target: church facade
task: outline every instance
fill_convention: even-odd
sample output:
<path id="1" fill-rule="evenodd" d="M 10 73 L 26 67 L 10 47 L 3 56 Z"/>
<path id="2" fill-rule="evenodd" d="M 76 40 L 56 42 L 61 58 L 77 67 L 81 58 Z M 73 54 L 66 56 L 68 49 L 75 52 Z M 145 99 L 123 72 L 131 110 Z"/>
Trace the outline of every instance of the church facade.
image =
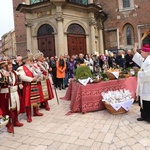
<path id="1" fill-rule="evenodd" d="M 26 37 L 27 49 L 31 51 L 34 54 L 39 50 L 44 53 L 45 57 L 49 57 L 62 54 L 66 54 L 73 55 L 81 53 L 85 54 L 88 53 L 90 54 L 95 53 L 104 53 L 103 34 L 103 24 L 107 17 L 103 10 L 101 6 L 94 3 L 93 4 L 93 0 L 85 0 L 81 1 L 77 0 L 26 0 L 25 3 L 21 3 L 17 6 L 16 10 L 24 14 L 25 15 Z"/>

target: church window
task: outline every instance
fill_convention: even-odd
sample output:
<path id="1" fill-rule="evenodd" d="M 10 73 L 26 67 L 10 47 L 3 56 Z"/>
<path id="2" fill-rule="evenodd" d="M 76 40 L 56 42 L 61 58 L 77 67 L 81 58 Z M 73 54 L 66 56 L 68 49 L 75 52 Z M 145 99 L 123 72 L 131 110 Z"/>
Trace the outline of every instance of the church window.
<path id="1" fill-rule="evenodd" d="M 130 6 L 130 0 L 123 0 L 123 8 L 131 7 Z"/>
<path id="2" fill-rule="evenodd" d="M 88 0 L 68 0 L 71 2 L 80 4 L 85 5 L 89 4 L 88 3 Z"/>
<path id="3" fill-rule="evenodd" d="M 48 35 L 53 34 L 54 30 L 53 30 L 52 26 L 48 25 L 49 24 L 45 24 L 41 26 L 38 31 L 38 36 Z"/>
<path id="4" fill-rule="evenodd" d="M 41 2 L 47 1 L 49 0 L 30 0 L 30 4 L 33 4 Z"/>
<path id="5" fill-rule="evenodd" d="M 68 27 L 67 31 L 68 33 L 77 34 L 85 34 L 85 32 L 83 28 L 81 28 L 83 27 L 77 24 L 72 24 Z"/>
<path id="6" fill-rule="evenodd" d="M 134 43 L 134 37 L 133 34 L 134 36 L 133 31 L 133 27 L 129 24 L 127 24 L 124 28 L 125 41 L 125 45 L 133 45 Z"/>
<path id="7" fill-rule="evenodd" d="M 135 8 L 134 4 L 134 0 L 118 0 L 118 9 L 119 11 L 123 11 L 134 10 Z"/>

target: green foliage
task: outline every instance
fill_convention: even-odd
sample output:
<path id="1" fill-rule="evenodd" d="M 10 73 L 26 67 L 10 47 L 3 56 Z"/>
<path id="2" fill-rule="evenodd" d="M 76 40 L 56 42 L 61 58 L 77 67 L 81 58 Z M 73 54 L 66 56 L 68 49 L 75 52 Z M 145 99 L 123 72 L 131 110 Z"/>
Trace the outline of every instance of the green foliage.
<path id="1" fill-rule="evenodd" d="M 101 73 L 101 75 L 103 79 L 107 78 L 107 77 L 106 73 L 102 72 L 104 73 Z"/>
<path id="2" fill-rule="evenodd" d="M 89 77 L 92 77 L 92 74 L 90 68 L 87 66 L 79 66 L 76 71 L 76 80 L 81 79 L 85 79 Z"/>

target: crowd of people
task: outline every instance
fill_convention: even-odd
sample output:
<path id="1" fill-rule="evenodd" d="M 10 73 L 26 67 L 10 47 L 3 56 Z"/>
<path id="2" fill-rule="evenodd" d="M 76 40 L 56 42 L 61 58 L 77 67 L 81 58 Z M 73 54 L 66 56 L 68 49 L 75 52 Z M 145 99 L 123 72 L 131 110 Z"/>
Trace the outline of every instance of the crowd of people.
<path id="1" fill-rule="evenodd" d="M 115 68 L 120 68 L 120 67 L 125 69 L 129 67 L 131 68 L 135 66 L 140 68 L 141 64 L 138 59 L 143 60 L 135 57 L 144 57 L 146 60 L 149 55 L 150 48 L 146 56 L 142 54 L 144 53 L 142 48 L 141 55 L 137 53 L 135 48 L 131 50 L 126 51 L 120 50 L 116 53 L 117 52 L 108 52 L 104 54 L 82 54 L 70 56 L 66 54 L 58 56 L 60 57 L 54 56 L 49 58 L 45 58 L 43 54 L 39 51 L 36 55 L 29 53 L 26 57 L 18 56 L 14 59 L 0 60 L 0 88 L 1 86 L 0 95 L 0 118 L 9 115 L 9 120 L 6 126 L 8 132 L 13 133 L 13 126 L 20 127 L 24 125 L 18 120 L 18 115 L 21 113 L 26 113 L 27 122 L 32 122 L 32 109 L 34 116 L 43 116 L 43 114 L 39 112 L 39 106 L 49 112 L 50 108 L 48 100 L 53 100 L 54 96 L 52 88 L 52 84 L 60 90 L 64 89 L 68 86 L 70 78 L 74 78 L 76 73 L 76 69 L 81 65 L 87 65 L 90 69 L 93 74 L 98 74 L 107 71 L 110 67 Z M 140 105 L 146 109 L 146 113 L 142 108 L 142 114 L 140 120 L 144 120 L 145 114 L 148 119 L 150 118 L 147 114 L 147 109 L 150 108 L 147 104 L 149 103 L 149 98 L 148 94 L 144 94 L 140 91 L 138 96 L 140 96 L 146 100 L 140 100 Z M 149 82 L 149 79 L 145 77 L 145 75 L 141 74 L 139 75 L 144 81 Z M 146 74 L 148 77 L 150 75 Z M 52 80 L 49 78 L 52 77 Z M 143 82 L 142 87 L 146 88 L 143 86 Z M 149 116 L 149 109 L 148 114 Z"/>
<path id="2" fill-rule="evenodd" d="M 90 54 L 84 54 L 80 53 L 79 55 L 74 55 L 70 56 L 65 54 L 66 55 L 60 55 L 59 59 L 57 56 L 51 57 L 52 58 L 46 60 L 49 64 L 51 71 L 51 72 L 55 87 L 57 88 L 57 86 L 60 90 L 65 88 L 68 87 L 68 82 L 70 78 L 74 78 L 75 76 L 76 71 L 77 67 L 81 65 L 88 65 L 92 73 L 97 75 L 108 70 L 110 67 L 113 68 L 122 68 L 126 69 L 127 68 L 131 68 L 135 66 L 139 66 L 137 64 L 133 62 L 132 57 L 133 59 L 133 51 L 131 50 L 129 50 L 126 52 L 122 50 L 119 50 L 117 54 L 117 52 L 109 52 L 106 54 L 100 54 L 98 55 L 94 54 L 88 55 Z"/>

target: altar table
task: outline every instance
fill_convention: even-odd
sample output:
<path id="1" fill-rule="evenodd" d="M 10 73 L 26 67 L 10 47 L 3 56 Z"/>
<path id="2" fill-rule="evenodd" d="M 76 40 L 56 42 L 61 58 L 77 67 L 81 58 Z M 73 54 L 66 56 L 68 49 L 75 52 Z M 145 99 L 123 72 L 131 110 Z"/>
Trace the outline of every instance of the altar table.
<path id="1" fill-rule="evenodd" d="M 85 86 L 84 86 L 78 82 L 77 82 L 73 80 L 70 81 L 69 86 L 64 97 L 63 97 L 60 99 L 67 100 L 71 100 L 70 106 L 71 112 L 81 112 L 83 113 L 105 109 L 105 107 L 103 103 L 102 102 L 102 98 L 101 94 L 102 92 L 106 92 L 112 90 L 128 89 L 132 94 L 132 96 L 135 100 L 136 96 L 135 92 L 136 90 L 137 82 L 137 78 L 135 77 L 130 77 L 128 78 L 115 80 L 103 81 L 98 83 L 94 83 L 88 84 Z"/>

